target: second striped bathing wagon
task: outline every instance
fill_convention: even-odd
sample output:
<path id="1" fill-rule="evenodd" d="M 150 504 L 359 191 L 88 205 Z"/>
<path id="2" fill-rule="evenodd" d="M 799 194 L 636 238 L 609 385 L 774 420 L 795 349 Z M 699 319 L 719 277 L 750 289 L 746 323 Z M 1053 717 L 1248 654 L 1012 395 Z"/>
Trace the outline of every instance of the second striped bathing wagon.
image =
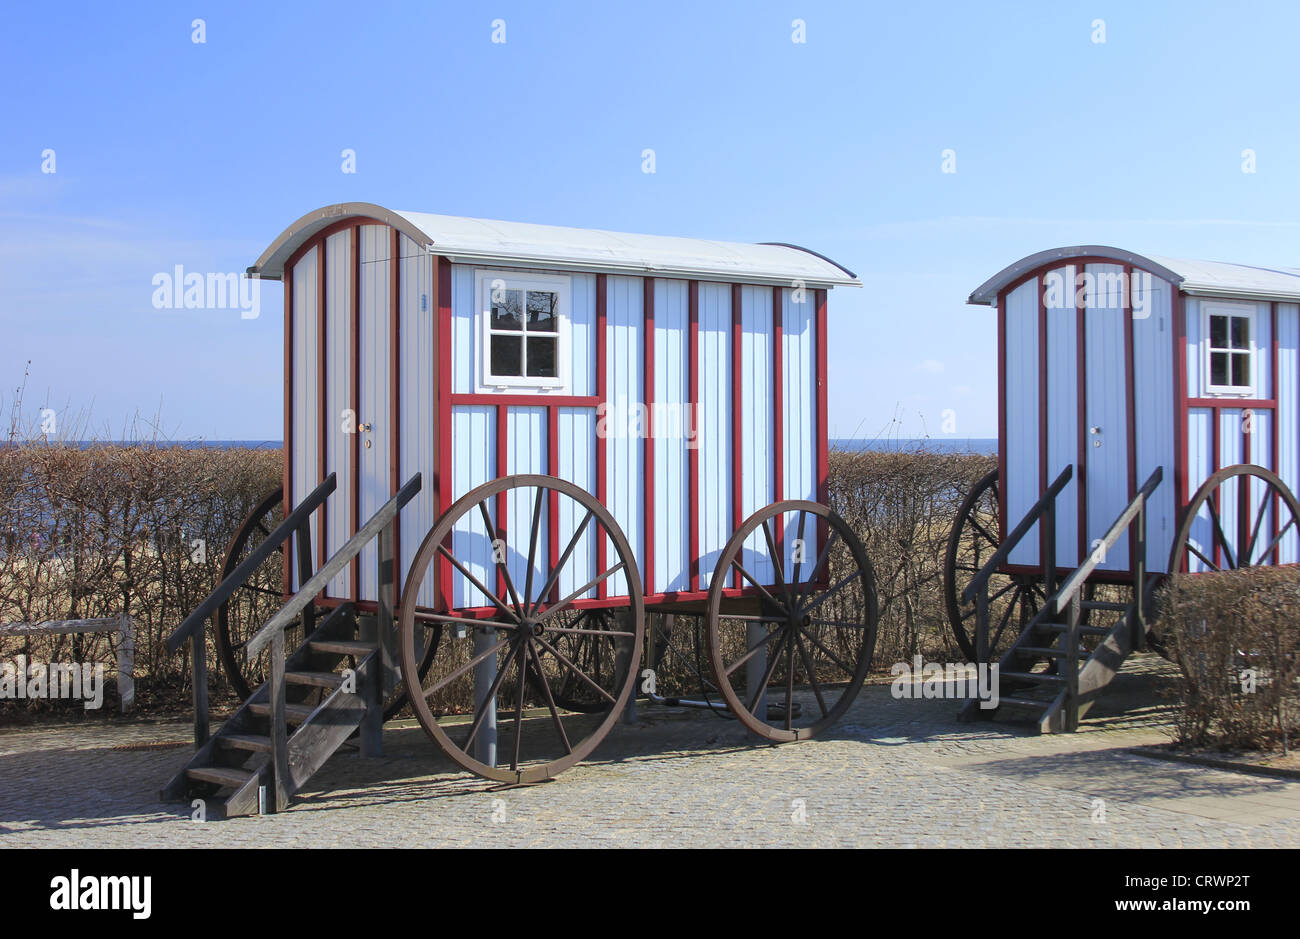
<path id="1" fill-rule="evenodd" d="M 367 617 L 395 619 L 393 714 L 405 698 L 429 736 L 458 764 L 491 780 L 526 782 L 549 778 L 591 753 L 634 697 L 659 700 L 653 676 L 671 642 L 655 631 L 646 643 L 646 618 L 689 616 L 699 624 L 704 703 L 726 711 L 767 740 L 809 738 L 843 713 L 860 689 L 875 643 L 875 597 L 872 571 L 858 538 L 827 506 L 827 300 L 832 288 L 859 285 L 853 273 L 813 251 L 786 244 L 742 244 L 400 212 L 352 202 L 310 212 L 279 236 L 249 272 L 285 283 L 285 456 L 283 485 L 246 523 L 226 562 L 231 576 L 280 517 L 297 515 L 297 542 L 285 540 L 274 588 L 295 612 L 289 645 L 307 643 L 324 620 L 343 638 L 321 649 L 342 655 Z M 255 696 L 267 670 L 262 623 L 236 623 L 233 592 L 215 612 L 223 660 L 244 693 Z M 334 559 L 395 499 L 391 558 L 371 539 L 314 590 L 312 557 Z"/>

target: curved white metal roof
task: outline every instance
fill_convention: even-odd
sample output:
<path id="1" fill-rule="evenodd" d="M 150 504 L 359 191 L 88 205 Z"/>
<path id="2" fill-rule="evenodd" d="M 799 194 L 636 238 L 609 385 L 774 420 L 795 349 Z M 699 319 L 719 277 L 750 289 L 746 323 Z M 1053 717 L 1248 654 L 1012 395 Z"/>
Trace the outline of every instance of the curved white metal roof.
<path id="1" fill-rule="evenodd" d="M 396 212 L 367 202 L 331 205 L 303 216 L 280 235 L 247 272 L 269 279 L 280 279 L 289 256 L 316 233 L 337 221 L 352 217 L 369 217 L 393 226 L 432 252 L 458 262 L 486 263 L 691 279 L 789 285 L 798 280 L 809 287 L 862 286 L 853 272 L 811 250 L 784 244 L 750 244 L 666 236 L 634 234 L 411 212 Z"/>
<path id="2" fill-rule="evenodd" d="M 1027 273 L 1057 261 L 1066 262 L 1077 257 L 1098 257 L 1129 264 L 1169 281 L 1187 295 L 1263 300 L 1300 301 L 1300 268 L 1268 268 L 1224 262 L 1172 258 L 1155 255 L 1143 255 L 1110 246 L 1085 245 L 1050 249 L 1025 257 L 999 272 L 974 291 L 967 301 L 972 304 L 996 305 L 998 293 Z"/>

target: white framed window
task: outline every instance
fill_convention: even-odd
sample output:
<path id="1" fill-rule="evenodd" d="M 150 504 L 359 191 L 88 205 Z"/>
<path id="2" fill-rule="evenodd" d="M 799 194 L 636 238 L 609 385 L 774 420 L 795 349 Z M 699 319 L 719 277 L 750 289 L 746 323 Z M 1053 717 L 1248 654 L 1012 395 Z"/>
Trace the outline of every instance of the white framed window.
<path id="1" fill-rule="evenodd" d="M 1256 306 L 1248 304 L 1202 302 L 1204 347 L 1205 390 L 1208 394 L 1232 396 L 1255 396 L 1255 362 Z"/>
<path id="2" fill-rule="evenodd" d="M 479 391 L 487 393 L 512 389 L 533 389 L 540 392 L 563 391 L 567 382 L 570 333 L 570 281 L 568 277 L 499 270 L 478 270 L 475 282 L 481 343 L 479 362 Z"/>

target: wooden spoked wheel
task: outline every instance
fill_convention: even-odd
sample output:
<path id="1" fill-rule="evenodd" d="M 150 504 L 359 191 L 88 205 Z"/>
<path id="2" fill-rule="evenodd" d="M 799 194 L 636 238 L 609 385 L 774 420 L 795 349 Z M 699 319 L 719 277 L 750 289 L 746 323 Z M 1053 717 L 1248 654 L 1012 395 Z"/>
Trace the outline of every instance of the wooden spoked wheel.
<path id="1" fill-rule="evenodd" d="M 588 756 L 610 731 L 634 690 L 644 631 L 642 587 L 633 552 L 614 518 L 593 496 L 565 480 L 541 475 L 505 477 L 478 487 L 452 505 L 425 537 L 406 578 L 406 595 L 417 596 L 426 580 L 436 585 L 437 611 L 417 613 L 413 604 L 403 605 L 398 640 L 406 692 L 418 721 L 432 740 L 458 765 L 485 778 L 505 783 L 527 784 L 550 779 Z M 442 638 L 427 676 L 413 679 L 420 620 L 442 624 Z M 608 580 L 607 592 L 618 599 L 620 616 L 604 615 L 589 606 Z M 528 533 L 526 556 L 509 551 L 506 524 Z M 604 565 L 598 565 L 598 544 L 607 543 Z"/>
<path id="2" fill-rule="evenodd" d="M 842 716 L 858 695 L 871 663 L 877 629 L 877 602 L 873 570 L 858 538 L 841 518 L 825 506 L 809 501 L 787 501 L 767 506 L 746 520 L 724 547 L 710 582 L 706 619 L 708 648 L 715 681 L 729 709 L 750 731 L 773 742 L 811 739 Z M 753 596 L 746 600 L 726 597 L 737 581 Z"/>
<path id="3" fill-rule="evenodd" d="M 250 662 L 244 652 L 245 644 L 283 604 L 283 546 L 279 546 L 215 613 L 215 640 L 219 656 L 233 690 L 244 700 L 264 682 L 269 673 L 269 648 Z M 244 519 L 227 549 L 221 569 L 221 580 L 225 580 L 284 518 L 282 487 L 277 487 L 262 498 Z M 286 648 L 295 649 L 303 638 L 300 624 L 286 630 Z"/>
<path id="4" fill-rule="evenodd" d="M 947 615 L 954 638 L 962 653 L 972 662 L 977 658 L 976 623 L 976 604 L 961 602 L 962 593 L 1001 545 L 998 471 L 994 470 L 982 478 L 972 489 L 960 507 L 949 536 L 944 564 L 944 596 Z M 997 663 L 1045 601 L 1043 578 L 1035 574 L 995 574 L 988 580 L 990 660 Z"/>
<path id="5" fill-rule="evenodd" d="M 1300 503 L 1286 484 L 1271 470 L 1252 464 L 1239 464 L 1221 469 L 1208 478 L 1199 488 L 1186 509 L 1172 545 L 1168 571 L 1174 575 L 1185 572 L 1230 570 L 1295 562 L 1297 558 L 1282 558 L 1284 539 L 1300 531 Z"/>

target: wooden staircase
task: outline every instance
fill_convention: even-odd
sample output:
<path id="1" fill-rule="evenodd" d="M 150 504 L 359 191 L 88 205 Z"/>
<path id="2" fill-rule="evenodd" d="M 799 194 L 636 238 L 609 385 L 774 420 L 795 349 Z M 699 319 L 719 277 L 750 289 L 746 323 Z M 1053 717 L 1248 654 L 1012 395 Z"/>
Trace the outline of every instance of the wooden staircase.
<path id="1" fill-rule="evenodd" d="M 397 684 L 395 616 L 394 519 L 421 488 L 418 472 L 347 541 L 244 645 L 250 658 L 270 649 L 270 676 L 213 736 L 208 733 L 207 692 L 204 625 L 206 621 L 277 547 L 297 535 L 300 571 L 310 571 L 309 516 L 336 487 L 332 473 L 229 575 L 168 639 L 168 649 L 174 653 L 189 640 L 193 657 L 196 752 L 159 793 L 166 803 L 204 799 L 206 818 L 213 819 L 283 810 L 312 775 L 358 730 L 361 756 L 381 755 L 384 709 Z M 317 622 L 315 598 L 373 539 L 378 538 L 378 606 L 374 616 L 359 617 L 352 602 L 342 603 Z M 285 628 L 301 622 L 306 638 L 297 649 L 285 653 Z"/>
<path id="2" fill-rule="evenodd" d="M 978 698 L 967 701 L 959 715 L 962 720 L 990 719 L 1004 708 L 1035 711 L 1039 733 L 1074 732 L 1085 715 L 1133 650 L 1145 648 L 1147 615 L 1158 578 L 1146 577 L 1145 504 L 1162 480 L 1163 468 L 1156 469 L 1086 560 L 1054 591 L 1054 558 L 1050 550 L 1046 565 L 1049 597 L 1041 610 L 1032 617 L 998 663 L 999 699 L 997 709 L 981 708 Z M 987 576 L 999 568 L 1020 538 L 1040 519 L 1045 523 L 1048 543 L 1054 543 L 1054 500 L 1071 474 L 1067 469 L 970 585 L 968 595 L 974 594 L 979 609 L 977 646 L 983 652 L 988 649 Z M 1133 597 L 1127 602 L 1084 600 L 1083 588 L 1111 546 L 1135 524 Z M 1094 625 L 1085 620 L 1085 613 L 1120 614 L 1110 626 Z M 1098 638 L 1093 646 L 1085 646 L 1085 639 Z"/>
<path id="3" fill-rule="evenodd" d="M 284 718 L 291 731 L 286 734 L 288 778 L 284 782 L 285 794 L 291 797 L 364 722 L 374 694 L 367 693 L 377 677 L 378 643 L 357 640 L 358 623 L 351 603 L 334 608 L 316 627 L 315 631 L 283 662 L 286 691 Z M 161 791 L 162 801 L 175 802 L 204 799 L 208 819 L 256 814 L 267 807 L 267 792 L 274 792 L 273 704 L 269 682 L 262 685 L 189 760 Z M 351 677 L 339 669 L 352 670 Z"/>

